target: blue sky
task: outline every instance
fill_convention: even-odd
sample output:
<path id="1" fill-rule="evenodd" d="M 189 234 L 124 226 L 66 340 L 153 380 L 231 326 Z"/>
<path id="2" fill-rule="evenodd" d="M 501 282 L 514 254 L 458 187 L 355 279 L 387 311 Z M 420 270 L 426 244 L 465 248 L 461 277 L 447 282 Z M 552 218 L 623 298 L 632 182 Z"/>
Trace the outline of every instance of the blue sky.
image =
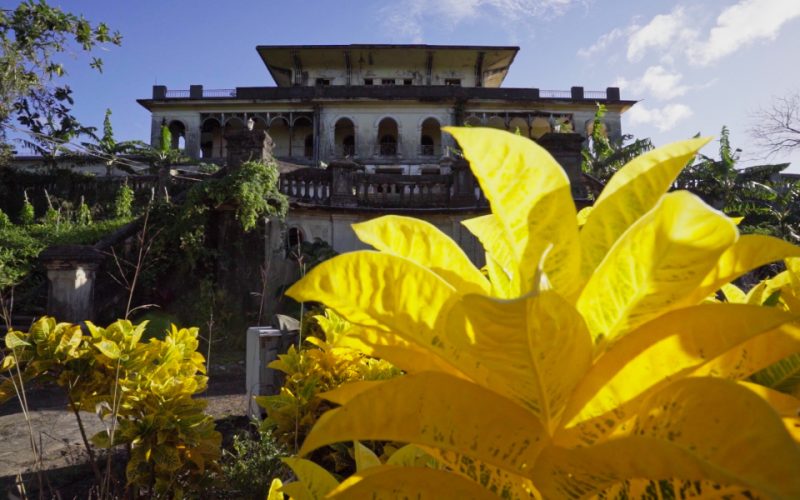
<path id="1" fill-rule="evenodd" d="M 504 85 L 562 90 L 578 84 L 589 90 L 621 85 L 623 98 L 642 101 L 623 116 L 623 131 L 663 144 L 697 134 L 718 135 L 723 124 L 731 128 L 733 145 L 744 149 L 743 158 L 750 164 L 763 160 L 746 131 L 755 122 L 754 112 L 769 105 L 772 98 L 800 90 L 800 0 L 710 0 L 687 2 L 668 0 L 531 0 L 253 1 L 165 1 L 51 0 L 52 4 L 96 21 L 103 20 L 123 34 L 123 46 L 104 49 L 105 70 L 102 75 L 87 68 L 82 54 L 72 54 L 67 62 L 68 80 L 76 96 L 76 114 L 86 123 L 100 126 L 105 108 L 110 106 L 117 138 L 146 140 L 149 136 L 149 114 L 134 101 L 150 95 L 152 84 L 162 84 L 175 89 L 188 89 L 189 84 L 202 84 L 207 88 L 274 85 L 254 49 L 260 44 L 404 43 L 518 45 L 521 49 Z M 793 162 L 791 171 L 800 172 L 800 150 L 793 155 L 772 159 Z M 707 146 L 706 154 L 715 154 L 714 145 Z"/>

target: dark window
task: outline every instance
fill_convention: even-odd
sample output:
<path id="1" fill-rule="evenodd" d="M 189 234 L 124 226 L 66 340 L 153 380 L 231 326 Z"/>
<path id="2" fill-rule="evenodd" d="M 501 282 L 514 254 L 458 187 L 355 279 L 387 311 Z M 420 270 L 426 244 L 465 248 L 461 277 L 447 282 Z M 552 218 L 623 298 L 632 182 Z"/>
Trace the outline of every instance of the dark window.
<path id="1" fill-rule="evenodd" d="M 395 85 L 395 80 L 393 79 L 382 79 L 381 82 L 382 85 Z"/>
<path id="2" fill-rule="evenodd" d="M 313 158 L 313 134 L 309 134 L 305 137 L 304 146 L 304 154 L 305 158 Z"/>
<path id="3" fill-rule="evenodd" d="M 380 156 L 395 156 L 397 153 L 397 139 L 392 135 L 384 135 L 380 140 Z"/>
<path id="4" fill-rule="evenodd" d="M 427 135 L 423 135 L 421 138 L 421 156 L 434 156 L 434 143 L 433 138 Z"/>
<path id="5" fill-rule="evenodd" d="M 302 244 L 304 240 L 304 236 L 301 229 L 293 227 L 288 230 L 286 240 L 286 257 L 296 259 L 302 254 Z"/>
<path id="6" fill-rule="evenodd" d="M 445 79 L 445 85 L 454 86 L 460 86 L 461 84 L 461 80 L 459 79 L 452 78 L 450 79 Z"/>
<path id="7" fill-rule="evenodd" d="M 373 79 L 371 78 L 365 78 L 364 81 L 364 85 L 373 85 Z"/>
<path id="8" fill-rule="evenodd" d="M 329 79 L 321 78 L 317 78 L 316 81 L 316 85 L 319 86 L 328 86 L 331 84 L 331 80 Z"/>
<path id="9" fill-rule="evenodd" d="M 411 79 L 404 79 L 403 81 L 403 85 L 408 86 L 412 85 L 413 84 L 413 80 Z"/>
<path id="10" fill-rule="evenodd" d="M 355 145 L 354 136 L 348 134 L 343 140 L 343 145 L 342 143 L 343 149 L 343 156 L 354 156 L 355 152 Z"/>

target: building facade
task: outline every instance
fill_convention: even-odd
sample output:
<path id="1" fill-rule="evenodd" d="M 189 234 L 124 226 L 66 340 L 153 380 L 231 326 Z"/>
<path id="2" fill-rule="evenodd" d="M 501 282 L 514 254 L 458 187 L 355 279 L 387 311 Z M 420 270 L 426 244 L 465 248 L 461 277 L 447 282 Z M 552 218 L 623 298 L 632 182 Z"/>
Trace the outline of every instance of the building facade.
<path id="1" fill-rule="evenodd" d="M 284 164 L 293 165 L 297 170 L 282 174 L 282 188 L 293 202 L 288 222 L 306 239 L 320 238 L 331 243 L 338 252 L 359 248 L 349 224 L 384 212 L 412 212 L 429 220 L 455 238 L 476 261 L 482 260 L 482 251 L 459 223 L 463 218 L 486 211 L 488 206 L 469 176 L 458 165 L 455 143 L 441 128 L 448 125 L 488 126 L 514 132 L 541 143 L 561 161 L 576 186 L 580 184 L 579 155 L 562 154 L 566 142 L 574 153 L 590 133 L 598 102 L 607 106 L 603 127 L 610 138 L 621 138 L 620 116 L 635 102 L 621 99 L 618 87 L 592 92 L 577 86 L 565 91 L 501 86 L 520 48 L 516 47 L 480 46 L 370 45 L 302 46 L 260 46 L 256 48 L 276 86 L 213 90 L 192 84 L 187 91 L 155 86 L 151 97 L 137 101 L 152 113 L 152 144 L 158 144 L 162 123 L 170 127 L 174 144 L 199 161 L 221 163 L 229 156 L 229 138 L 248 128 L 267 131 L 273 142 L 273 155 Z"/>

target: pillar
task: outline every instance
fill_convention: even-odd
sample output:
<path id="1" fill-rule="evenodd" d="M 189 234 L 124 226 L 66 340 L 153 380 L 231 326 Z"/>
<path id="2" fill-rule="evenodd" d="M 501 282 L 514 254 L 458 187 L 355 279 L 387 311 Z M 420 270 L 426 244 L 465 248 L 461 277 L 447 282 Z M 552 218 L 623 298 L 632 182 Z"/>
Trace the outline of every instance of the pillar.
<path id="1" fill-rule="evenodd" d="M 60 245 L 50 247 L 43 251 L 39 257 L 47 272 L 48 284 L 48 294 L 46 312 L 49 316 L 54 316 L 57 320 L 75 323 L 86 320 L 93 320 L 95 311 L 94 294 L 96 272 L 104 258 L 103 254 L 92 246 L 78 245 Z"/>

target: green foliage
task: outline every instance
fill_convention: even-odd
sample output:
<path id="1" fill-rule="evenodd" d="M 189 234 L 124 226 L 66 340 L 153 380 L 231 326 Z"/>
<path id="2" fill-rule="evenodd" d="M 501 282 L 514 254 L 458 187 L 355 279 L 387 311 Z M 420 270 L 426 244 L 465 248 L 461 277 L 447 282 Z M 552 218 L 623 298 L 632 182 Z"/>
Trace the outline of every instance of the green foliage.
<path id="1" fill-rule="evenodd" d="M 52 84 L 66 73 L 63 65 L 59 62 L 61 53 L 89 52 L 105 44 L 121 45 L 121 35 L 117 32 L 112 32 L 105 23 L 93 25 L 84 18 L 49 5 L 43 0 L 27 0 L 19 3 L 16 8 L 0 10 L 0 143 L 6 143 L 7 122 L 13 114 L 26 118 L 29 122 L 21 124 L 30 127 L 33 132 L 54 132 L 69 135 L 83 128 L 69 112 L 69 108 L 72 104 L 69 87 L 65 85 L 58 86 Z M 102 71 L 102 60 L 94 56 L 88 65 Z M 33 140 L 33 146 L 48 148 L 53 144 L 37 140 Z"/>
<path id="2" fill-rule="evenodd" d="M 128 218 L 132 216 L 132 207 L 134 199 L 134 191 L 125 183 L 120 186 L 114 201 L 113 211 L 115 218 Z"/>
<path id="3" fill-rule="evenodd" d="M 317 315 L 314 319 L 324 333 L 325 339 L 313 336 L 305 337 L 307 345 L 300 349 L 291 346 L 286 354 L 280 355 L 278 360 L 272 362 L 269 366 L 286 374 L 285 383 L 278 395 L 257 397 L 255 401 L 267 411 L 267 417 L 262 424 L 265 429 L 273 429 L 278 442 L 291 449 L 303 440 L 316 421 L 331 406 L 319 396 L 348 382 L 367 380 L 385 380 L 399 375 L 400 371 L 387 362 L 367 356 L 355 350 L 345 334 L 352 326 L 332 310 L 326 309 L 324 315 Z"/>
<path id="4" fill-rule="evenodd" d="M 20 223 L 25 226 L 32 225 L 35 221 L 35 211 L 33 206 L 30 202 L 26 194 L 24 202 L 19 217 Z"/>
<path id="5" fill-rule="evenodd" d="M 604 105 L 598 103 L 593 122 L 592 132 L 587 146 L 582 151 L 582 171 L 605 183 L 612 177 L 614 173 L 631 160 L 644 153 L 653 149 L 653 145 L 650 139 L 638 139 L 626 144 L 626 142 L 632 140 L 632 136 L 626 135 L 618 142 L 612 142 L 606 135 L 603 119 L 607 111 Z"/>
<path id="6" fill-rule="evenodd" d="M 164 340 L 140 341 L 146 325 L 120 320 L 103 329 L 85 321 L 88 336 L 79 325 L 57 323 L 55 319 L 46 317 L 34 323 L 29 332 L 11 331 L 6 338 L 6 351 L 1 370 L 9 375 L 0 385 L 0 400 L 6 400 L 15 394 L 13 379 L 52 381 L 65 390 L 73 410 L 97 413 L 108 427 L 90 439 L 98 447 L 111 448 L 126 444 L 131 450 L 126 472 L 128 482 L 142 492 L 157 496 L 184 497 L 184 488 L 191 488 L 194 479 L 203 476 L 207 467 L 217 468 L 221 435 L 215 431 L 213 419 L 203 412 L 207 401 L 193 397 L 206 389 L 205 359 L 198 351 L 198 328 L 179 329 L 173 325 Z"/>
<path id="7" fill-rule="evenodd" d="M 107 171 L 107 175 L 111 175 L 115 168 L 132 175 L 138 173 L 126 162 L 122 161 L 121 155 L 138 153 L 147 150 L 148 146 L 144 143 L 140 141 L 127 141 L 117 142 L 114 136 L 113 128 L 111 122 L 111 109 L 106 109 L 103 125 L 103 135 L 94 143 L 82 143 L 83 147 L 89 151 L 89 155 L 94 158 L 98 157 L 103 159 L 105 163 Z"/>
<path id="8" fill-rule="evenodd" d="M 82 196 L 77 213 L 76 220 L 77 224 L 82 225 L 88 225 L 92 223 L 92 216 L 91 211 L 89 207 L 85 202 L 84 198 Z"/>
<path id="9" fill-rule="evenodd" d="M 12 223 L 10 219 L 6 213 L 1 210 L 0 211 L 0 230 L 2 230 L 12 226 Z"/>
<path id="10" fill-rule="evenodd" d="M 276 442 L 269 430 L 258 430 L 257 433 L 243 432 L 234 436 L 231 450 L 222 450 L 221 477 L 228 497 L 258 500 L 263 499 L 270 486 L 273 477 L 286 476 L 286 469 L 280 458 L 288 454 L 288 449 Z"/>

